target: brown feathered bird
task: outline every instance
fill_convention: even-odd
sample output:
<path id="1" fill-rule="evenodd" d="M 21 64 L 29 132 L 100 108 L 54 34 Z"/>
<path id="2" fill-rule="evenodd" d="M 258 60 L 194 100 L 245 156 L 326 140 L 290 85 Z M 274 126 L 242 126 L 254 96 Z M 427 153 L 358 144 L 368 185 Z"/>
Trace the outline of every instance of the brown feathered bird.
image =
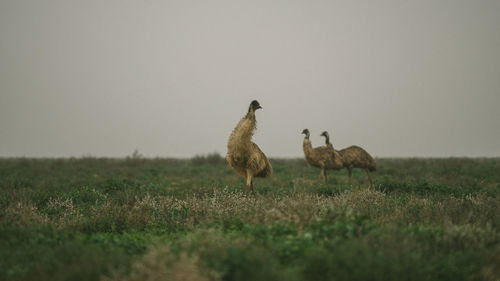
<path id="1" fill-rule="evenodd" d="M 246 178 L 245 194 L 250 190 L 255 194 L 253 186 L 253 178 L 256 177 L 268 178 L 272 176 L 272 167 L 270 162 L 265 155 L 255 143 L 251 141 L 256 125 L 255 111 L 262 108 L 257 100 L 253 100 L 250 105 L 247 113 L 236 126 L 230 135 L 227 147 L 227 156 L 226 158 L 229 164 L 237 173 Z"/>
<path id="2" fill-rule="evenodd" d="M 320 178 L 324 178 L 325 182 L 327 182 L 327 170 L 338 170 L 343 168 L 343 162 L 340 157 L 340 154 L 336 153 L 333 147 L 324 146 L 313 148 L 310 139 L 310 133 L 308 129 L 304 129 L 301 134 L 305 134 L 303 144 L 303 149 L 306 160 L 311 166 L 316 167 L 321 169 Z"/>
<path id="3" fill-rule="evenodd" d="M 340 155 L 343 162 L 343 166 L 348 170 L 348 180 L 349 184 L 351 183 L 352 169 L 357 167 L 366 171 L 371 186 L 373 184 L 371 179 L 370 172 L 376 170 L 376 164 L 374 160 L 371 155 L 362 148 L 354 145 L 343 149 L 338 152 Z M 330 144 L 329 135 L 326 131 L 320 135 L 326 138 L 325 142 L 327 146 L 330 145 L 333 150 L 333 146 Z"/>

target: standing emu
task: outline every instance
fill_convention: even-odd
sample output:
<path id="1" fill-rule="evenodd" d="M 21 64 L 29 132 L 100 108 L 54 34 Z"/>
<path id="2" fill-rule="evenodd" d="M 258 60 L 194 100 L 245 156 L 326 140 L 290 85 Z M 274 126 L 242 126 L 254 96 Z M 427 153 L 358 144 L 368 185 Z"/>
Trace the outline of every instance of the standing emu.
<path id="1" fill-rule="evenodd" d="M 230 136 L 227 146 L 227 155 L 226 159 L 231 167 L 233 169 L 242 176 L 246 178 L 246 182 L 245 193 L 247 193 L 250 189 L 255 196 L 253 185 L 253 178 L 256 177 L 268 178 L 272 176 L 272 166 L 266 156 L 255 143 L 251 141 L 256 125 L 255 110 L 262 108 L 257 100 L 251 102 L 247 113 L 235 127 Z"/>
<path id="2" fill-rule="evenodd" d="M 369 153 L 362 148 L 354 145 L 343 149 L 338 152 L 341 156 L 343 162 L 343 166 L 348 169 L 348 180 L 349 184 L 351 183 L 352 169 L 357 167 L 366 171 L 371 186 L 373 183 L 370 174 L 371 171 L 376 171 L 376 164 L 374 160 Z M 327 146 L 329 145 L 333 147 L 329 141 L 329 134 L 325 131 L 320 135 L 326 137 L 325 142 Z"/>
<path id="3" fill-rule="evenodd" d="M 316 167 L 321 169 L 320 178 L 324 178 L 326 184 L 327 180 L 327 170 L 338 170 L 343 168 L 343 163 L 341 159 L 339 154 L 335 152 L 331 147 L 325 146 L 313 148 L 310 139 L 310 133 L 308 129 L 304 129 L 301 133 L 305 135 L 303 142 L 303 149 L 306 160 L 311 166 Z"/>

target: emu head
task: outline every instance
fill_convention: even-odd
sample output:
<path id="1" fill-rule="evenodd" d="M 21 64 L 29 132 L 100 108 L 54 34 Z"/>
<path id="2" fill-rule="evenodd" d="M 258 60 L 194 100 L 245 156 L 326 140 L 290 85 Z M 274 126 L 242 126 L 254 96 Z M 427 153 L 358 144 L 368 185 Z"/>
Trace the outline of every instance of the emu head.
<path id="1" fill-rule="evenodd" d="M 258 109 L 261 109 L 262 108 L 257 100 L 253 100 L 250 105 L 249 107 L 249 111 L 254 111 Z"/>
<path id="2" fill-rule="evenodd" d="M 306 138 L 309 138 L 310 134 L 310 133 L 308 129 L 304 129 L 301 134 L 305 134 Z"/>
<path id="3" fill-rule="evenodd" d="M 323 131 L 325 132 L 322 132 L 320 136 L 324 136 L 325 138 L 325 142 L 327 145 L 330 144 L 329 135 L 327 131 Z"/>

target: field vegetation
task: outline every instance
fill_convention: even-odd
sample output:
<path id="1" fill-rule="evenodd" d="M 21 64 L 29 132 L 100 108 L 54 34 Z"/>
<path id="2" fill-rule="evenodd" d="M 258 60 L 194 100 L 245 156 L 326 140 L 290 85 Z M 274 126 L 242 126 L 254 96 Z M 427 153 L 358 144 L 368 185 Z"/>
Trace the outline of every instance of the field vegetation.
<path id="1" fill-rule="evenodd" d="M 274 178 L 255 181 L 256 197 L 244 195 L 244 180 L 228 167 L 223 158 L 216 153 L 189 159 L 146 159 L 137 154 L 126 159 L 84 158 L 56 159 L 0 159 L 0 280 L 138 280 L 431 280 L 500 280 L 500 158 L 476 159 L 460 158 L 438 159 L 376 159 L 378 171 L 371 174 L 375 185 L 370 188 L 363 171 L 354 170 L 352 186 L 346 185 L 347 171 L 330 172 L 328 184 L 318 181 L 319 170 L 308 166 L 303 159 L 272 159 Z"/>

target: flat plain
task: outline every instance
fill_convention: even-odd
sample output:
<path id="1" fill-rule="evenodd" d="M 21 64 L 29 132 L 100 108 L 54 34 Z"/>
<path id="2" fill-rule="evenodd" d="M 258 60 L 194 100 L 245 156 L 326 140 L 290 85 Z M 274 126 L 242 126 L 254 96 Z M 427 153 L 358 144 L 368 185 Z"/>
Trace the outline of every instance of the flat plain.
<path id="1" fill-rule="evenodd" d="M 274 178 L 255 181 L 256 196 L 244 196 L 244 180 L 230 169 L 218 154 L 186 159 L 146 159 L 137 155 L 123 159 L 111 159 L 90 157 L 61 159 L 0 159 L 0 280 L 307 280 L 500 280 L 500 158 L 425 158 L 376 159 L 378 170 L 371 174 L 375 185 L 370 187 L 363 171 L 355 170 L 352 185 L 346 185 L 347 170 L 329 172 L 329 183 L 318 181 L 319 169 L 308 167 L 303 159 L 270 159 L 274 169 Z"/>

